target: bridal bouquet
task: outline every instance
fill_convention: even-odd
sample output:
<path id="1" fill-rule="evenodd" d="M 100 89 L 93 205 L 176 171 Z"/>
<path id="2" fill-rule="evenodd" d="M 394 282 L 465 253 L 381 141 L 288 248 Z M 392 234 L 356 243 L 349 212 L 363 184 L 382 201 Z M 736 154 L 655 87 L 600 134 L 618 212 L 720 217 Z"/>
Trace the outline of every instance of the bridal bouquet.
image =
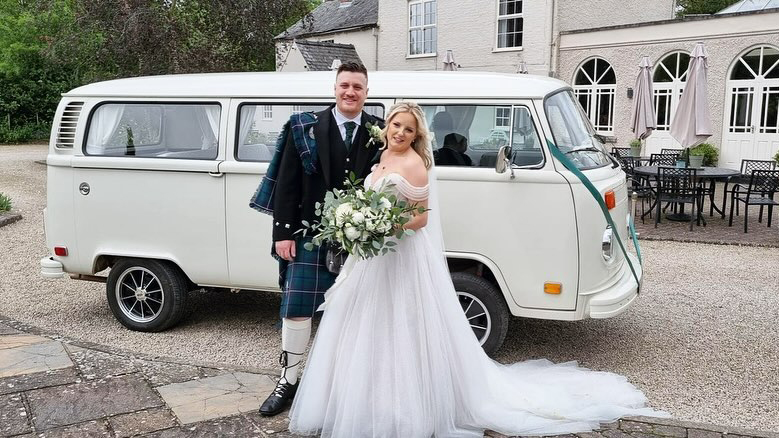
<path id="1" fill-rule="evenodd" d="M 303 246 L 308 250 L 313 250 L 314 246 L 329 244 L 336 253 L 349 253 L 365 259 L 395 251 L 394 246 L 398 243 L 391 238 L 399 239 L 405 235 L 414 235 L 414 230 L 403 230 L 402 226 L 410 220 L 413 212 L 424 213 L 427 209 L 406 203 L 388 190 L 392 184 L 385 184 L 376 189 L 364 189 L 352 173 L 343 190 L 335 189 L 327 192 L 323 203 L 315 203 L 316 213 L 322 220 L 314 225 L 303 220 L 304 227 L 303 235 L 310 231 L 316 234 Z"/>

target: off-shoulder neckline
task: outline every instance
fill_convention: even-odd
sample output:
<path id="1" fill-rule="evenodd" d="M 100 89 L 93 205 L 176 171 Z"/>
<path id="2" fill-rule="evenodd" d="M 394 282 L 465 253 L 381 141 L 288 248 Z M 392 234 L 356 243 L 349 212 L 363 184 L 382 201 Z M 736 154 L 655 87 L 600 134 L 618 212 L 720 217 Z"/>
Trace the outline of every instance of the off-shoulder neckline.
<path id="1" fill-rule="evenodd" d="M 374 174 L 372 171 L 370 175 L 371 177 L 371 186 L 377 181 L 388 178 L 391 175 L 396 175 L 400 178 L 407 184 L 411 187 L 417 189 L 428 189 L 429 184 L 422 186 L 415 186 L 399 173 L 394 171 L 391 171 L 384 175 L 383 175 L 375 180 L 373 178 Z"/>

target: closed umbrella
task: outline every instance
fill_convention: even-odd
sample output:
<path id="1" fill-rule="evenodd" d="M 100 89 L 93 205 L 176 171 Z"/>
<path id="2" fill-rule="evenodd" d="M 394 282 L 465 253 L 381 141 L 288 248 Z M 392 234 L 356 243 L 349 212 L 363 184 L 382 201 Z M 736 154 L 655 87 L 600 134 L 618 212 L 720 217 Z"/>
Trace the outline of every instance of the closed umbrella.
<path id="1" fill-rule="evenodd" d="M 641 61 L 639 67 L 639 73 L 636 79 L 634 91 L 631 128 L 637 138 L 643 140 L 650 136 L 656 127 L 656 119 L 654 110 L 653 99 L 651 64 L 648 57 L 644 56 Z"/>
<path id="2" fill-rule="evenodd" d="M 456 71 L 457 69 L 457 65 L 454 58 L 453 51 L 451 50 L 447 50 L 443 60 L 443 70 L 446 71 Z"/>
<path id="3" fill-rule="evenodd" d="M 707 92 L 707 73 L 708 65 L 706 49 L 702 43 L 697 43 L 690 57 L 686 84 L 670 127 L 670 134 L 685 148 L 693 147 L 703 142 L 712 135 L 713 131 L 709 108 Z"/>

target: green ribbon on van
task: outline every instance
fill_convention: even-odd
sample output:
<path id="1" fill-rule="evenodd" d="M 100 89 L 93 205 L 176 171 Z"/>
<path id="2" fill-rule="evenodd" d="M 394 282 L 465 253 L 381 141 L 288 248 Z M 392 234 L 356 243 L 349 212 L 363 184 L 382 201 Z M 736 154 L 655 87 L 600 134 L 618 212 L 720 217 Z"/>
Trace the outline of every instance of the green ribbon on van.
<path id="1" fill-rule="evenodd" d="M 576 166 L 565 154 L 558 149 L 554 143 L 547 139 L 547 143 L 552 154 L 558 160 L 571 172 L 578 177 L 594 198 L 600 207 L 607 222 L 611 226 L 612 230 L 629 266 L 635 280 L 640 289 L 640 282 L 634 267 L 620 236 L 618 230 L 600 193 L 592 183 Z M 642 265 L 642 260 L 640 248 L 635 231 L 633 220 L 633 213 L 631 210 L 629 228 L 632 240 L 636 249 L 638 261 Z"/>

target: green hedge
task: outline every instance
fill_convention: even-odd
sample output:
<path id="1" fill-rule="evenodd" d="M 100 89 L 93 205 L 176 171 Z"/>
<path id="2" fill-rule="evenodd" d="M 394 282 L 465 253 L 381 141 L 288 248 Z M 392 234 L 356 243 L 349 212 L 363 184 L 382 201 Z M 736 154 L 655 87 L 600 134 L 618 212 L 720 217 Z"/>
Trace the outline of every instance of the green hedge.
<path id="1" fill-rule="evenodd" d="M 41 142 L 48 142 L 50 131 L 50 124 L 46 123 L 34 123 L 10 128 L 3 124 L 0 124 L 0 143 L 18 143 Z"/>

